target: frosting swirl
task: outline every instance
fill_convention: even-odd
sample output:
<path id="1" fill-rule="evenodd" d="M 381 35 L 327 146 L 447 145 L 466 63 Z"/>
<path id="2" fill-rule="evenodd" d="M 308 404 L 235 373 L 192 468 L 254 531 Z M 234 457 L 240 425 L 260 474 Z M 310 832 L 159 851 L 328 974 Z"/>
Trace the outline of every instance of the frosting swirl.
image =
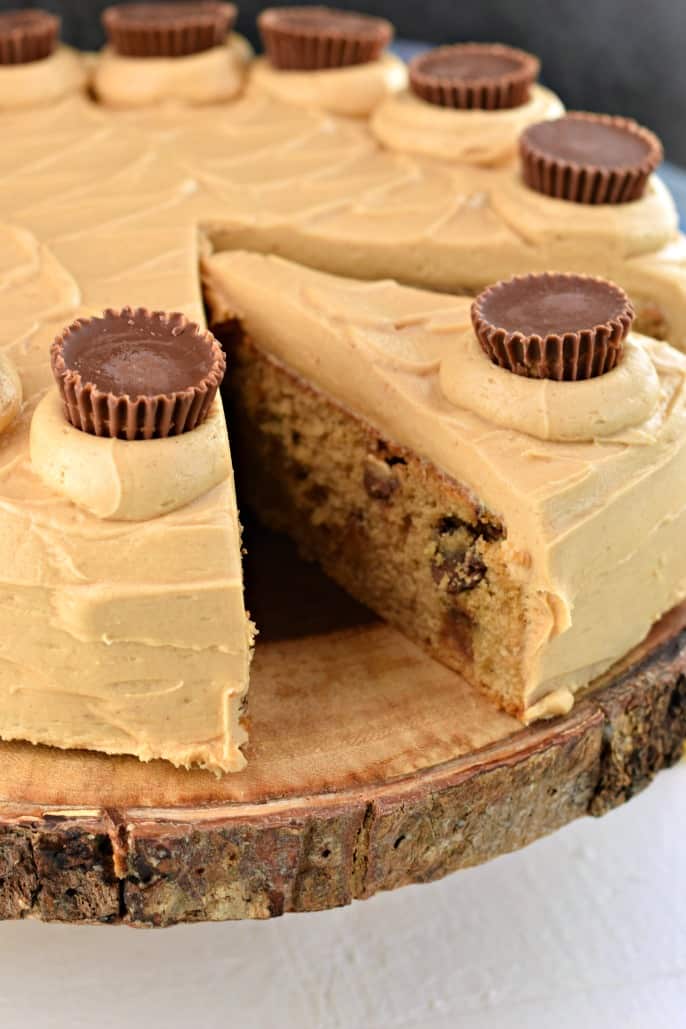
<path id="1" fill-rule="evenodd" d="M 518 107 L 500 110 L 458 109 L 438 106 L 427 102 L 409 92 L 386 99 L 375 112 L 371 121 L 372 132 L 382 144 L 390 149 L 443 160 L 483 166 L 502 165 L 515 157 L 520 133 L 530 124 L 559 117 L 564 111 L 561 101 L 550 91 L 539 85 L 533 85 L 529 101 Z"/>
<path id="2" fill-rule="evenodd" d="M 8 356 L 0 352 L 0 434 L 11 425 L 22 407 L 23 393 L 21 381 L 15 368 Z"/>
<path id="3" fill-rule="evenodd" d="M 85 86 L 87 77 L 83 59 L 73 50 L 62 45 L 44 59 L 23 64 L 0 65 L 0 110 L 20 109 L 50 104 L 71 93 L 78 91 Z"/>
<path id="4" fill-rule="evenodd" d="M 579 259 L 579 270 L 584 272 L 585 248 L 591 241 L 596 248 L 602 241 L 607 260 L 612 257 L 629 258 L 657 250 L 674 237 L 678 228 L 678 215 L 669 191 L 656 176 L 651 176 L 642 199 L 615 205 L 600 205 L 580 204 L 544 195 L 526 186 L 521 177 L 511 173 L 502 175 L 498 188 L 491 193 L 491 203 L 496 212 L 531 245 L 554 245 L 557 264 L 575 257 Z"/>
<path id="5" fill-rule="evenodd" d="M 56 390 L 50 390 L 37 407 L 31 423 L 30 453 L 33 469 L 49 487 L 98 518 L 125 521 L 148 521 L 184 507 L 227 479 L 230 474 L 229 447 L 221 404 L 216 400 L 206 421 L 193 431 L 179 436 L 133 441 L 93 436 L 74 427 L 66 421 L 61 400 Z"/>
<path id="6" fill-rule="evenodd" d="M 93 83 L 96 94 L 103 103 L 113 107 L 138 107 L 174 100 L 194 105 L 220 102 L 236 97 L 242 90 L 252 53 L 249 43 L 240 35 L 232 34 L 224 45 L 182 57 L 152 57 L 140 58 L 123 56 L 108 47 L 103 50 L 96 64 Z"/>
<path id="7" fill-rule="evenodd" d="M 366 117 L 388 97 L 403 90 L 407 84 L 407 70 L 403 61 L 393 55 L 386 53 L 376 60 L 364 64 L 338 68 L 330 68 L 313 71 L 285 71 L 274 68 L 266 58 L 259 58 L 253 63 L 250 81 L 253 91 L 265 93 L 273 98 L 302 107 L 317 108 L 332 114 L 353 117 Z"/>
<path id="8" fill-rule="evenodd" d="M 495 365 L 484 352 L 473 331 L 461 335 L 450 352 L 441 362 L 440 383 L 443 394 L 453 405 L 478 415 L 489 423 L 535 437 L 540 440 L 586 442 L 614 437 L 647 421 L 655 411 L 660 395 L 659 377 L 649 353 L 639 336 L 631 335 L 626 339 L 621 360 L 613 370 L 595 378 L 574 382 L 527 378 Z"/>

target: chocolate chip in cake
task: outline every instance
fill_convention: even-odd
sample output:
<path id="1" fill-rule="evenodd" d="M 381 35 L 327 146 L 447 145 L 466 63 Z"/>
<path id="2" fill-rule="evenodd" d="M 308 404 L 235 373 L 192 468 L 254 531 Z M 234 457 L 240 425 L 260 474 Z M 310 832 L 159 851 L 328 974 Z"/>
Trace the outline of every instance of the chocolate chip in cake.
<path id="1" fill-rule="evenodd" d="M 479 530 L 456 516 L 446 516 L 439 522 L 435 547 L 431 556 L 431 572 L 434 582 L 451 594 L 460 593 L 474 588 L 484 579 L 487 569 L 478 549 Z"/>
<path id="2" fill-rule="evenodd" d="M 399 481 L 392 470 L 394 459 L 380 460 L 372 455 L 367 455 L 364 467 L 363 479 L 365 489 L 370 498 L 384 501 L 388 501 L 398 489 L 400 485 Z M 403 459 L 398 460 L 404 464 Z"/>

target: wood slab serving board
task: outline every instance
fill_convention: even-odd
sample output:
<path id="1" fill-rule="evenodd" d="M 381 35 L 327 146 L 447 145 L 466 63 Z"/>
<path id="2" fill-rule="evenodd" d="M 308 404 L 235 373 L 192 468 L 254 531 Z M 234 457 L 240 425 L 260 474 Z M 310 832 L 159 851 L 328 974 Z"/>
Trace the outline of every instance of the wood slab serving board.
<path id="1" fill-rule="evenodd" d="M 585 813 L 600 814 L 629 798 L 679 757 L 686 734 L 686 604 L 666 617 L 637 651 L 578 702 L 571 715 L 526 729 L 345 596 L 279 538 L 253 530 L 249 533 L 248 600 L 261 629 L 250 693 L 251 739 L 246 772 L 218 779 L 206 773 L 178 771 L 167 764 L 15 744 L 0 744 L 0 917 L 152 925 L 211 919 L 259 918 L 342 905 L 384 889 L 432 880 L 524 845 Z"/>

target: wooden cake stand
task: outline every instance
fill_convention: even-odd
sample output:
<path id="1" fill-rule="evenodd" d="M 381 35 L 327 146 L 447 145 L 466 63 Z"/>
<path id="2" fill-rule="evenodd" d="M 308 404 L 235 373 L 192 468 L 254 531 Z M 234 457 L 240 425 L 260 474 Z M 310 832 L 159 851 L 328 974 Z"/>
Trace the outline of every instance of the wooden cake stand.
<path id="1" fill-rule="evenodd" d="M 0 744 L 0 918 L 36 916 L 46 920 L 162 925 L 208 919 L 259 918 L 336 906 L 408 883 L 425 882 L 523 846 L 583 814 L 602 814 L 646 786 L 656 771 L 678 760 L 686 732 L 686 604 L 672 612 L 622 665 L 580 699 L 570 716 L 526 729 L 337 590 L 312 567 L 299 562 L 285 541 L 253 531 L 249 543 L 249 604 L 261 630 L 250 691 L 251 735 L 246 772 L 218 779 L 206 773 L 178 771 L 163 761 L 144 765 L 136 760 L 17 744 Z"/>

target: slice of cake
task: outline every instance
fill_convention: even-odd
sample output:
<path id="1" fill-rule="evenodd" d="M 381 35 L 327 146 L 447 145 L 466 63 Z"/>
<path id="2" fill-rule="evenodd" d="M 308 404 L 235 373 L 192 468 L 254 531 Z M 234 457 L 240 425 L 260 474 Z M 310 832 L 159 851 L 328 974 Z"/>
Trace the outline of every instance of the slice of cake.
<path id="1" fill-rule="evenodd" d="M 274 257 L 234 251 L 205 261 L 206 292 L 215 329 L 228 348 L 233 437 L 244 498 L 269 525 L 287 532 L 341 584 L 441 660 L 480 684 L 504 708 L 527 720 L 568 710 L 575 692 L 618 660 L 643 638 L 657 618 L 686 595 L 686 557 L 679 542 L 686 527 L 686 359 L 666 345 L 628 332 L 634 314 L 624 292 L 608 283 L 578 276 L 529 276 L 486 292 L 471 311 L 471 301 L 402 287 L 390 281 L 363 283 L 316 272 Z"/>
<path id="2" fill-rule="evenodd" d="M 247 736 L 241 721 L 247 687 L 253 631 L 244 609 L 239 525 L 224 415 L 216 391 L 225 364 L 215 340 L 181 315 L 168 316 L 128 310 L 78 319 L 66 331 L 45 316 L 40 304 L 59 306 L 57 268 L 49 263 L 45 275 L 13 267 L 14 300 L 0 326 L 0 738 L 169 760 L 177 765 L 221 772 L 239 770 L 245 763 L 240 748 Z M 50 342 L 59 392 L 50 374 Z"/>

